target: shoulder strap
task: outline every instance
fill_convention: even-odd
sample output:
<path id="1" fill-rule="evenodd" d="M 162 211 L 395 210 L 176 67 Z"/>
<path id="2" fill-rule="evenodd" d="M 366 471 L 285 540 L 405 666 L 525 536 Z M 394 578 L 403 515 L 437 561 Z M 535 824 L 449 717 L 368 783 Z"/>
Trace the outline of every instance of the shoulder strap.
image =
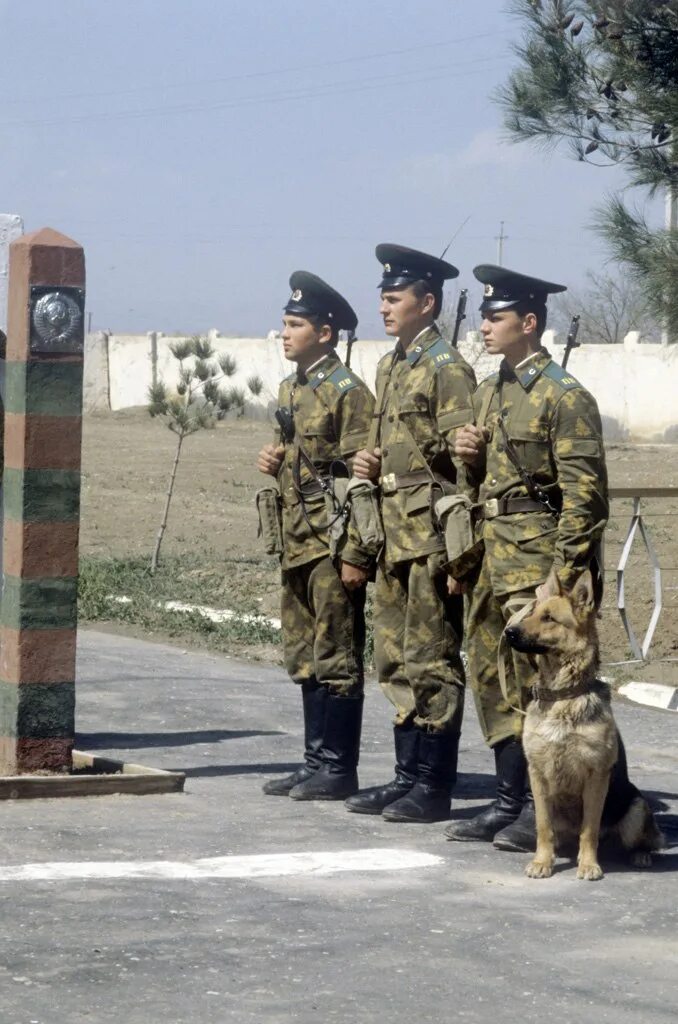
<path id="1" fill-rule="evenodd" d="M 388 374 L 381 379 L 380 385 L 377 390 L 375 409 L 366 441 L 366 449 L 371 453 L 380 444 L 381 422 L 384 412 L 387 393 L 392 373 L 397 357 L 397 350 L 394 349 L 389 367 Z"/>
<path id="2" fill-rule="evenodd" d="M 533 477 L 523 466 L 513 443 L 509 436 L 503 416 L 498 416 L 498 422 L 503 438 L 506 454 L 519 476 L 531 498 L 543 505 L 545 509 L 558 519 L 560 515 L 559 511 L 552 503 L 547 492 L 537 484 Z M 501 389 L 499 389 L 500 399 L 501 404 Z"/>
<path id="3" fill-rule="evenodd" d="M 491 386 L 486 389 L 481 405 L 480 411 L 476 425 L 481 431 L 483 430 L 488 416 L 490 406 L 495 393 L 498 391 L 499 377 Z"/>
<path id="4" fill-rule="evenodd" d="M 359 380 L 349 368 L 342 364 L 325 378 L 325 382 L 332 385 L 339 393 L 343 393 L 354 388 L 359 386 Z"/>
<path id="5" fill-rule="evenodd" d="M 566 369 L 551 360 L 544 368 L 542 372 L 544 375 L 560 384 L 564 389 L 569 390 L 575 387 L 582 387 L 578 380 L 569 374 Z"/>

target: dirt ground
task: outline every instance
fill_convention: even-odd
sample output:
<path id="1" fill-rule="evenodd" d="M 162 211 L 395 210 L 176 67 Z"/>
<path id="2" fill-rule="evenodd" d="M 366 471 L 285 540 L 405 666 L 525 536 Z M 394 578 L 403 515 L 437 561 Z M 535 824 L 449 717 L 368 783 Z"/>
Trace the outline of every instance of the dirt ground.
<path id="1" fill-rule="evenodd" d="M 185 441 L 164 548 L 168 554 L 194 554 L 197 564 L 223 569 L 224 607 L 243 607 L 243 598 L 269 615 L 278 613 L 278 574 L 275 562 L 262 554 L 256 535 L 254 493 L 264 480 L 253 466 L 260 446 L 270 439 L 271 429 L 265 422 L 242 419 L 219 423 L 214 430 L 200 432 Z M 87 416 L 84 426 L 81 554 L 118 557 L 150 554 L 160 522 L 176 439 L 160 421 L 151 419 L 143 409 Z M 663 571 L 664 608 L 652 648 L 652 678 L 659 678 L 667 669 L 658 662 L 678 657 L 678 497 L 642 500 L 643 515 Z M 608 466 L 611 486 L 678 487 L 678 446 L 613 444 L 608 447 Z M 607 589 L 601 624 L 604 662 L 623 662 L 631 655 L 616 607 L 616 566 L 629 525 L 632 505 L 631 499 L 614 500 L 606 540 Z M 652 610 L 652 574 L 641 544 L 636 543 L 625 583 L 632 627 L 642 639 Z M 637 666 L 620 667 L 619 674 L 639 676 Z M 668 667 L 678 677 L 678 663 Z"/>

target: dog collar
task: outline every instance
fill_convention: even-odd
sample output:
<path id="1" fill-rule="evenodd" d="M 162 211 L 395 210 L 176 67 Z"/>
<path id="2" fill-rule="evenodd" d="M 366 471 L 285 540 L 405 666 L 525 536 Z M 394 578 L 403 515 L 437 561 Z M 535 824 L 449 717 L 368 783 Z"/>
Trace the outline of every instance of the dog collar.
<path id="1" fill-rule="evenodd" d="M 534 700 L 554 703 L 556 701 L 573 699 L 591 692 L 594 681 L 588 681 L 570 687 L 559 689 L 550 689 L 534 685 L 532 689 L 532 695 Z"/>

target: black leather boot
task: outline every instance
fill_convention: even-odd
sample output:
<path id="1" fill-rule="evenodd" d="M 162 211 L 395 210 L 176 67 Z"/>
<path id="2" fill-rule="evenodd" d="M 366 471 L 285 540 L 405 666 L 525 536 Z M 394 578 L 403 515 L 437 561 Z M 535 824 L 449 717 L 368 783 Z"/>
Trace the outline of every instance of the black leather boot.
<path id="1" fill-rule="evenodd" d="M 498 832 L 493 839 L 493 845 L 499 850 L 518 852 L 534 852 L 536 848 L 536 820 L 534 802 L 532 794 L 528 787 L 523 806 L 517 818 L 510 824 Z"/>
<path id="2" fill-rule="evenodd" d="M 459 733 L 432 733 L 417 728 L 419 735 L 417 781 L 408 793 L 386 807 L 382 814 L 386 821 L 428 823 L 448 819 L 450 811 L 452 789 L 455 782 L 459 740 Z"/>
<path id="3" fill-rule="evenodd" d="M 349 811 L 365 814 L 380 814 L 384 808 L 391 804 L 410 791 L 417 781 L 418 750 L 419 732 L 411 721 L 394 727 L 394 742 L 396 759 L 394 780 L 384 785 L 372 787 L 360 791 L 346 800 L 345 805 Z"/>
<path id="4" fill-rule="evenodd" d="M 319 755 L 325 728 L 326 707 L 328 692 L 327 687 L 314 683 L 301 683 L 304 723 L 304 764 L 287 776 L 266 782 L 262 788 L 266 795 L 287 796 L 294 786 L 304 781 L 317 771 L 321 763 Z"/>
<path id="5" fill-rule="evenodd" d="M 458 820 L 449 825 L 445 831 L 446 839 L 454 841 L 492 841 L 497 833 L 517 819 L 523 806 L 526 787 L 527 770 L 526 761 L 521 742 L 512 738 L 500 742 L 494 747 L 497 781 L 497 798 L 491 805 L 471 819 Z"/>
<path id="6" fill-rule="evenodd" d="M 358 791 L 357 767 L 359 755 L 363 702 L 362 696 L 356 698 L 339 696 L 328 693 L 324 735 L 319 754 L 321 766 L 307 779 L 291 789 L 289 795 L 295 800 L 342 800 Z"/>

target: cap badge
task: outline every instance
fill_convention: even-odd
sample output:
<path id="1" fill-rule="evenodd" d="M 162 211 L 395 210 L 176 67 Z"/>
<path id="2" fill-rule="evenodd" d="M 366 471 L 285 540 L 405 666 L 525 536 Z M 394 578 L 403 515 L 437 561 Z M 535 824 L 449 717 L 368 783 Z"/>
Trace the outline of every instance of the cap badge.
<path id="1" fill-rule="evenodd" d="M 494 295 L 494 287 L 490 284 L 486 284 L 484 288 L 484 297 L 490 297 Z"/>
<path id="2" fill-rule="evenodd" d="M 390 273 L 391 271 L 391 267 L 390 263 L 385 263 L 384 266 L 384 270 L 386 273 Z"/>
<path id="3" fill-rule="evenodd" d="M 291 297 L 293 301 L 297 301 L 301 300 L 302 296 L 302 291 L 299 289 L 295 289 L 297 290 L 294 290 Z"/>

